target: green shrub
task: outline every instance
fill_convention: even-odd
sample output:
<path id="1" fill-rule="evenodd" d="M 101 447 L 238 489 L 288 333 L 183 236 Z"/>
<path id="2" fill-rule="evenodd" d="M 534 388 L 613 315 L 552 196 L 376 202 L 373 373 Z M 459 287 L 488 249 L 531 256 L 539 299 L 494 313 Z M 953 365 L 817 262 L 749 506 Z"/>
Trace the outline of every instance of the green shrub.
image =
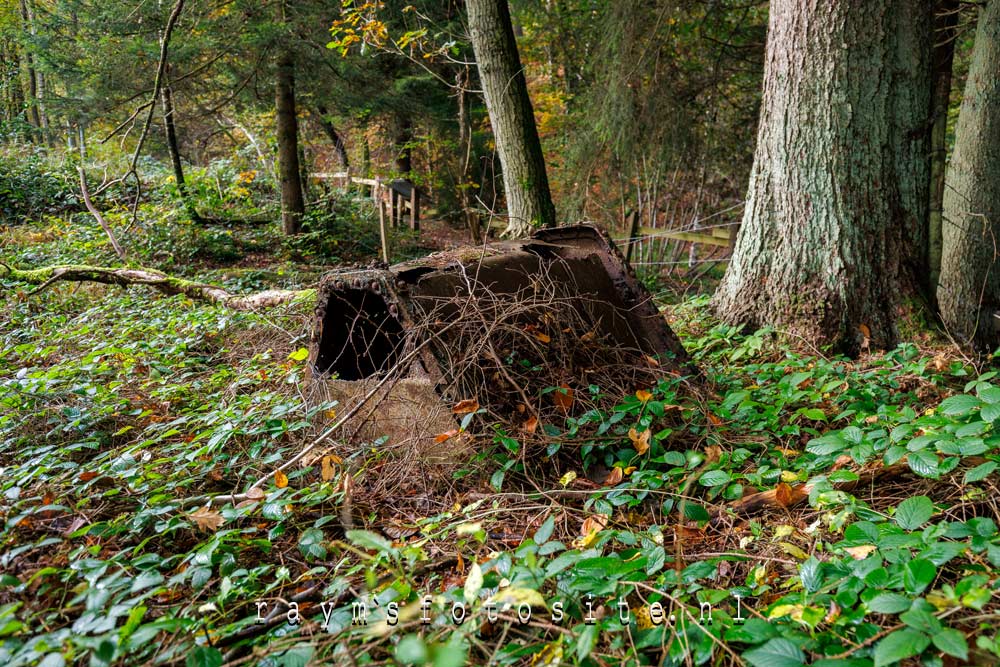
<path id="1" fill-rule="evenodd" d="M 0 152 L 0 224 L 21 224 L 45 214 L 52 214 L 81 207 L 76 182 L 70 166 L 54 167 L 41 152 L 30 150 Z"/>

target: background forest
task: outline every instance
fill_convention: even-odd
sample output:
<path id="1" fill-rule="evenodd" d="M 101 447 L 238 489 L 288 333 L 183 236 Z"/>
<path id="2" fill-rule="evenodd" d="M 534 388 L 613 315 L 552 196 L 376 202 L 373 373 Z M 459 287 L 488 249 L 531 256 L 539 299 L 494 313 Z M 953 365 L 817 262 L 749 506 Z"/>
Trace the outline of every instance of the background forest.
<path id="1" fill-rule="evenodd" d="M 0 665 L 426 664 L 851 666 L 994 664 L 1000 663 L 997 495 L 1000 319 L 1000 1 L 594 0 L 274 0 L 0 0 Z M 552 306 L 495 315 L 465 347 L 482 351 L 482 392 L 449 397 L 453 426 L 432 438 L 450 457 L 434 461 L 386 434 L 342 428 L 355 409 L 318 387 L 314 317 L 325 274 L 427 257 L 583 221 L 613 237 L 687 353 L 635 358 L 627 380 L 597 363 L 580 369 L 573 354 L 619 352 Z M 518 397 L 501 408 L 486 395 L 491 387 Z M 502 344 L 490 337 L 509 326 L 516 335 Z"/>

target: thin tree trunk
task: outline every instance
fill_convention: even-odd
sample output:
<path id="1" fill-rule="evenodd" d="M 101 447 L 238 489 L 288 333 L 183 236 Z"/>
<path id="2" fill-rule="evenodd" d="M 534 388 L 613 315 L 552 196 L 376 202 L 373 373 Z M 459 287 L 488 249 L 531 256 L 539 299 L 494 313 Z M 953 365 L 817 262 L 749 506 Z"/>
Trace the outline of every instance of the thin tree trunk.
<path id="1" fill-rule="evenodd" d="M 925 265 L 929 173 L 927 120 L 931 90 L 931 15 L 923 0 L 847 0 L 840 2 L 803 3 L 798 0 L 771 1 L 762 113 L 745 212 L 731 263 L 715 297 L 716 309 L 725 320 L 757 327 L 770 324 L 850 353 L 866 347 L 892 347 L 897 341 L 896 320 L 904 300 L 919 293 L 920 272 Z"/>
<path id="2" fill-rule="evenodd" d="M 314 115 L 321 128 L 330 140 L 333 145 L 341 164 L 344 168 L 349 170 L 349 159 L 345 144 L 341 136 L 337 131 L 329 117 L 328 111 L 324 105 L 318 104 Z"/>
<path id="3" fill-rule="evenodd" d="M 937 294 L 942 320 L 954 336 L 985 349 L 992 349 L 1000 342 L 994 314 L 1000 309 L 1000 282 L 998 258 L 1000 254 L 1000 152 L 1000 9 L 1000 0 L 988 0 L 981 10 L 973 53 L 956 130 L 956 144 L 947 170 L 944 204 L 943 247 L 940 284 Z"/>
<path id="4" fill-rule="evenodd" d="M 943 201 L 945 186 L 945 173 L 947 161 L 947 135 L 948 113 L 951 93 L 952 73 L 958 17 L 958 0 L 938 0 L 935 10 L 933 39 L 935 45 L 933 53 L 934 81 L 931 114 L 932 121 L 930 155 L 931 159 L 930 196 L 928 234 L 928 293 L 931 300 L 935 300 L 940 276 L 942 252 L 942 238 Z"/>
<path id="5" fill-rule="evenodd" d="M 463 152 L 460 157 L 459 190 L 459 196 L 465 220 L 473 242 L 480 243 L 482 235 L 479 217 L 471 192 L 474 160 L 471 116 L 469 108 L 469 72 L 467 67 L 459 70 L 456 76 L 456 86 L 458 90 L 458 112 L 457 117 L 459 128 L 459 149 Z"/>
<path id="6" fill-rule="evenodd" d="M 187 189 L 176 130 L 175 115 L 171 87 L 165 81 L 161 91 L 161 106 L 164 120 L 165 138 L 177 188 L 186 212 L 193 222 L 198 223 L 203 221 L 201 217 L 197 212 L 189 196 Z"/>
<path id="7" fill-rule="evenodd" d="M 395 168 L 402 178 L 410 178 L 412 170 L 412 151 L 411 144 L 413 140 L 413 131 L 412 124 L 409 118 L 403 118 L 399 123 L 398 129 L 395 140 Z"/>
<path id="8" fill-rule="evenodd" d="M 544 160 L 523 70 L 518 53 L 507 0 L 468 0 L 467 5 L 472 42 L 502 169 L 509 220 L 504 234 L 509 237 L 526 237 L 534 226 L 553 226 L 556 222 L 555 210 L 551 198 Z"/>
<path id="9" fill-rule="evenodd" d="M 281 193 L 282 225 L 286 235 L 298 234 L 301 230 L 301 222 L 305 209 L 299 164 L 297 126 L 294 85 L 294 62 L 291 52 L 283 47 L 278 55 L 276 78 L 276 95 L 278 158 Z"/>
<path id="10" fill-rule="evenodd" d="M 28 47 L 22 46 L 23 56 L 25 67 L 25 75 L 27 87 L 28 119 L 31 125 L 40 131 L 42 127 L 38 103 L 37 77 L 33 55 Z M 27 0 L 20 0 L 21 19 L 27 32 L 31 35 L 31 16 Z"/>

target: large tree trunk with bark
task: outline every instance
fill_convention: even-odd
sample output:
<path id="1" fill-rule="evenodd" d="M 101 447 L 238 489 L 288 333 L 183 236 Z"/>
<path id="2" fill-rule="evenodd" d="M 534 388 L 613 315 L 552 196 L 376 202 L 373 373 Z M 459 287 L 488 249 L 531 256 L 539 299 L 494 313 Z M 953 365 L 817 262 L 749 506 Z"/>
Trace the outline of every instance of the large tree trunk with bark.
<path id="1" fill-rule="evenodd" d="M 931 104 L 930 195 L 928 230 L 928 298 L 935 300 L 939 282 L 943 243 L 942 228 L 946 165 L 947 161 L 947 129 L 951 90 L 956 33 L 958 22 L 958 0 L 936 0 L 934 20 L 933 83 L 934 87 Z"/>
<path id="2" fill-rule="evenodd" d="M 544 160 L 525 79 L 518 53 L 507 0 L 468 0 L 467 4 L 472 42 L 502 169 L 509 220 L 504 236 L 523 237 L 531 233 L 533 226 L 554 226 L 556 221 L 555 212 L 551 198 Z"/>
<path id="3" fill-rule="evenodd" d="M 970 67 L 956 130 L 956 144 L 947 172 L 944 199 L 943 251 L 940 284 L 937 294 L 941 317 L 952 335 L 983 348 L 994 348 L 1000 343 L 994 315 L 1000 308 L 1000 282 L 998 258 L 1000 254 L 1000 0 L 989 0 L 982 8 Z"/>
<path id="4" fill-rule="evenodd" d="M 300 173 L 295 95 L 294 88 L 294 61 L 292 53 L 283 46 L 279 46 L 276 76 L 276 108 L 278 155 L 281 198 L 282 224 L 286 235 L 298 234 L 301 230 L 301 221 L 305 211 L 304 198 Z"/>
<path id="5" fill-rule="evenodd" d="M 931 15 L 923 0 L 854 0 L 832 3 L 802 3 L 797 0 L 776 0 L 771 3 L 762 113 L 744 217 L 731 262 L 714 300 L 718 312 L 727 321 L 754 326 L 772 325 L 850 353 L 869 345 L 889 348 L 898 339 L 895 323 L 905 298 L 919 293 L 920 271 L 924 264 L 929 175 L 927 126 L 931 87 Z"/>

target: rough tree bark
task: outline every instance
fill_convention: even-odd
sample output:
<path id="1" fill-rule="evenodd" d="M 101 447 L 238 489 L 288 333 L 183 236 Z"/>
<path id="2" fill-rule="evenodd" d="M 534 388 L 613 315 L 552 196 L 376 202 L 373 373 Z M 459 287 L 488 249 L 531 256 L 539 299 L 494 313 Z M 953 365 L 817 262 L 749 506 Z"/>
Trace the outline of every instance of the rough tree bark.
<path id="1" fill-rule="evenodd" d="M 551 198 L 544 160 L 523 70 L 518 53 L 507 0 L 467 0 L 471 38 L 503 174 L 509 220 L 504 236 L 523 237 L 531 233 L 533 226 L 553 226 L 557 222 Z"/>
<path id="2" fill-rule="evenodd" d="M 947 129 L 959 4 L 957 0 L 937 0 L 935 4 L 934 25 L 933 76 L 934 86 L 931 104 L 930 189 L 930 198 L 928 228 L 928 297 L 935 301 L 939 282 L 943 243 L 942 231 L 943 203 L 947 157 Z"/>
<path id="3" fill-rule="evenodd" d="M 973 54 L 956 129 L 956 144 L 947 170 L 944 200 L 943 251 L 940 283 L 937 296 L 942 319 L 953 336 L 982 348 L 994 348 L 1000 341 L 994 315 L 1000 308 L 1000 281 L 998 259 L 1000 252 L 1000 97 L 1000 0 L 988 0 L 981 10 Z"/>
<path id="4" fill-rule="evenodd" d="M 290 50 L 280 44 L 276 72 L 276 114 L 279 173 L 281 188 L 281 205 L 283 230 L 286 235 L 298 234 L 301 230 L 301 222 L 305 209 L 299 162 L 296 109 L 294 85 L 294 58 Z"/>
<path id="5" fill-rule="evenodd" d="M 867 346 L 890 347 L 896 343 L 898 310 L 906 298 L 919 294 L 920 272 L 924 264 L 929 174 L 927 122 L 931 88 L 931 16 L 923 0 L 847 0 L 840 2 L 803 3 L 798 0 L 775 0 L 771 3 L 762 110 L 756 151 L 743 220 L 731 262 L 714 300 L 722 319 L 755 327 L 769 324 L 851 353 Z"/>

